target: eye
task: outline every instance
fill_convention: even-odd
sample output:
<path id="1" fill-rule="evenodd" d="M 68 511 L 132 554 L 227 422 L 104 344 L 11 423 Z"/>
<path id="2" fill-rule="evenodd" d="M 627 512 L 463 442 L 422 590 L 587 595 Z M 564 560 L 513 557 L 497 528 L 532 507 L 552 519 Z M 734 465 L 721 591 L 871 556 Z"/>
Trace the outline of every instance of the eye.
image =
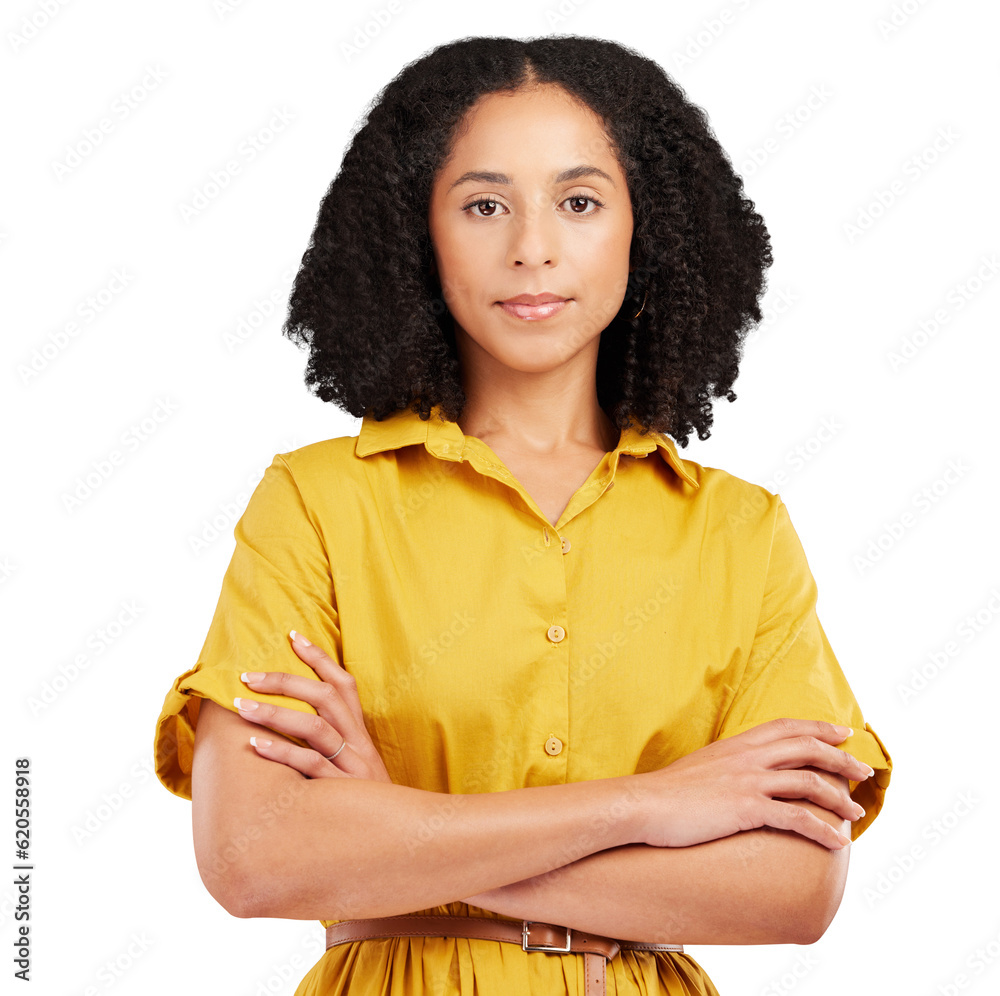
<path id="1" fill-rule="evenodd" d="M 571 209 L 571 213 L 579 215 L 589 216 L 597 213 L 597 211 L 604 207 L 604 203 L 591 196 L 585 195 L 572 195 L 562 203 L 573 202 L 591 202 L 597 206 L 595 210 L 589 211 L 577 211 Z"/>
<path id="2" fill-rule="evenodd" d="M 486 218 L 497 217 L 496 208 L 506 208 L 496 200 L 491 198 L 480 198 L 462 207 L 462 211 L 472 213 L 475 217 Z M 572 195 L 563 200 L 563 204 L 570 202 L 589 202 L 595 205 L 595 209 L 588 211 L 578 210 L 571 208 L 570 213 L 580 216 L 588 217 L 594 215 L 605 206 L 603 202 L 594 197 L 587 195 Z M 481 213 L 471 209 L 481 207 L 489 213 Z"/>
<path id="3" fill-rule="evenodd" d="M 494 217 L 494 214 L 480 214 L 476 212 L 471 212 L 471 209 L 482 205 L 494 209 L 501 206 L 497 201 L 487 198 L 482 198 L 472 202 L 462 208 L 462 212 L 470 212 L 477 217 Z"/>

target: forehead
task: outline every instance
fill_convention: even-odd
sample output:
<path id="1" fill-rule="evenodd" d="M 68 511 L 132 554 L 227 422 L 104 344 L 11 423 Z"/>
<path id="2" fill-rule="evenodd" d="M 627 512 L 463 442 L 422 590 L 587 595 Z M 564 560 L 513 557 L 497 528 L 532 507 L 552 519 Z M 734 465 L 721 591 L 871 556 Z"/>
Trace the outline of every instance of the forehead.
<path id="1" fill-rule="evenodd" d="M 616 176 L 617 164 L 601 119 L 594 111 L 559 87 L 550 84 L 527 90 L 486 94 L 469 108 L 457 129 L 448 161 L 442 169 L 442 175 L 459 173 L 471 167 L 506 166 L 505 172 L 518 171 L 554 175 L 568 165 L 591 161 Z"/>

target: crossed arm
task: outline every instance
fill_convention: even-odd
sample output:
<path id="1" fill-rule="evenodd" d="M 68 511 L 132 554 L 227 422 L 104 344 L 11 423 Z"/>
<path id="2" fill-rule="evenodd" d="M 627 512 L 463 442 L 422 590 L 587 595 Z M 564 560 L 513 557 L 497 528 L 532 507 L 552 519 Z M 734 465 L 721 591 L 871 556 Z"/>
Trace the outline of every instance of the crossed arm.
<path id="1" fill-rule="evenodd" d="M 634 843 L 603 850 L 545 874 L 470 897 L 468 902 L 503 915 L 564 925 L 581 930 L 625 939 L 692 944 L 814 943 L 824 933 L 840 905 L 847 874 L 849 848 L 832 851 L 791 831 L 765 827 L 686 847 L 663 848 Z M 847 823 L 810 802 L 795 801 L 845 833 Z M 819 771 L 831 783 L 843 777 Z"/>
<path id="2" fill-rule="evenodd" d="M 822 935 L 840 904 L 847 873 L 849 848 L 833 850 L 795 832 L 762 827 L 683 847 L 656 847 L 631 842 L 629 819 L 594 819 L 602 813 L 631 812 L 627 779 L 611 779 L 466 796 L 448 796 L 336 771 L 336 777 L 304 777 L 313 763 L 334 767 L 318 755 L 208 700 L 202 700 L 197 727 L 193 782 L 195 849 L 201 875 L 210 893 L 233 915 L 317 919 L 340 919 L 402 914 L 460 900 L 504 916 L 545 921 L 622 939 L 694 944 L 812 943 Z M 276 750 L 294 747 L 282 764 L 249 746 L 253 735 L 271 738 Z M 789 799 L 843 833 L 849 823 L 814 803 Z M 813 768 L 825 780 L 846 790 L 846 778 Z"/>

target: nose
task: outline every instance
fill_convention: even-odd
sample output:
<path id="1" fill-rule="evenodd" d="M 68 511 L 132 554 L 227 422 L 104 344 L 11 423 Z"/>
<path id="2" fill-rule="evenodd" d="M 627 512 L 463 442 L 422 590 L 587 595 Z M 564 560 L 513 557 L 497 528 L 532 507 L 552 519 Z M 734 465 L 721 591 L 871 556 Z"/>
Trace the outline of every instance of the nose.
<path id="1" fill-rule="evenodd" d="M 528 202 L 523 210 L 519 212 L 508 229 L 510 240 L 507 253 L 507 266 L 535 266 L 557 264 L 559 255 L 559 241 L 558 220 L 547 206 L 548 199 L 540 196 Z"/>

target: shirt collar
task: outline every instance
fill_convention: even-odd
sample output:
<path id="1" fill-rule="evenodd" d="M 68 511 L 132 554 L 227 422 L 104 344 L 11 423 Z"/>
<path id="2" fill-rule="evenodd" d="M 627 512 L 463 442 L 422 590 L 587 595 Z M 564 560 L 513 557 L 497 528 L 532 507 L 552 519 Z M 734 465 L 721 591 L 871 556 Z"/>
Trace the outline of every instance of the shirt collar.
<path id="1" fill-rule="evenodd" d="M 411 408 L 395 412 L 380 422 L 368 414 L 364 417 L 355 448 L 356 456 L 363 458 L 372 454 L 421 442 L 431 454 L 445 460 L 462 461 L 467 439 L 456 421 L 445 420 L 436 404 L 432 407 L 430 420 L 424 421 Z M 677 452 L 675 441 L 665 434 L 654 430 L 642 436 L 634 418 L 623 431 L 616 450 L 637 457 L 644 457 L 655 449 L 671 469 L 688 484 L 697 489 L 700 485 Z"/>

